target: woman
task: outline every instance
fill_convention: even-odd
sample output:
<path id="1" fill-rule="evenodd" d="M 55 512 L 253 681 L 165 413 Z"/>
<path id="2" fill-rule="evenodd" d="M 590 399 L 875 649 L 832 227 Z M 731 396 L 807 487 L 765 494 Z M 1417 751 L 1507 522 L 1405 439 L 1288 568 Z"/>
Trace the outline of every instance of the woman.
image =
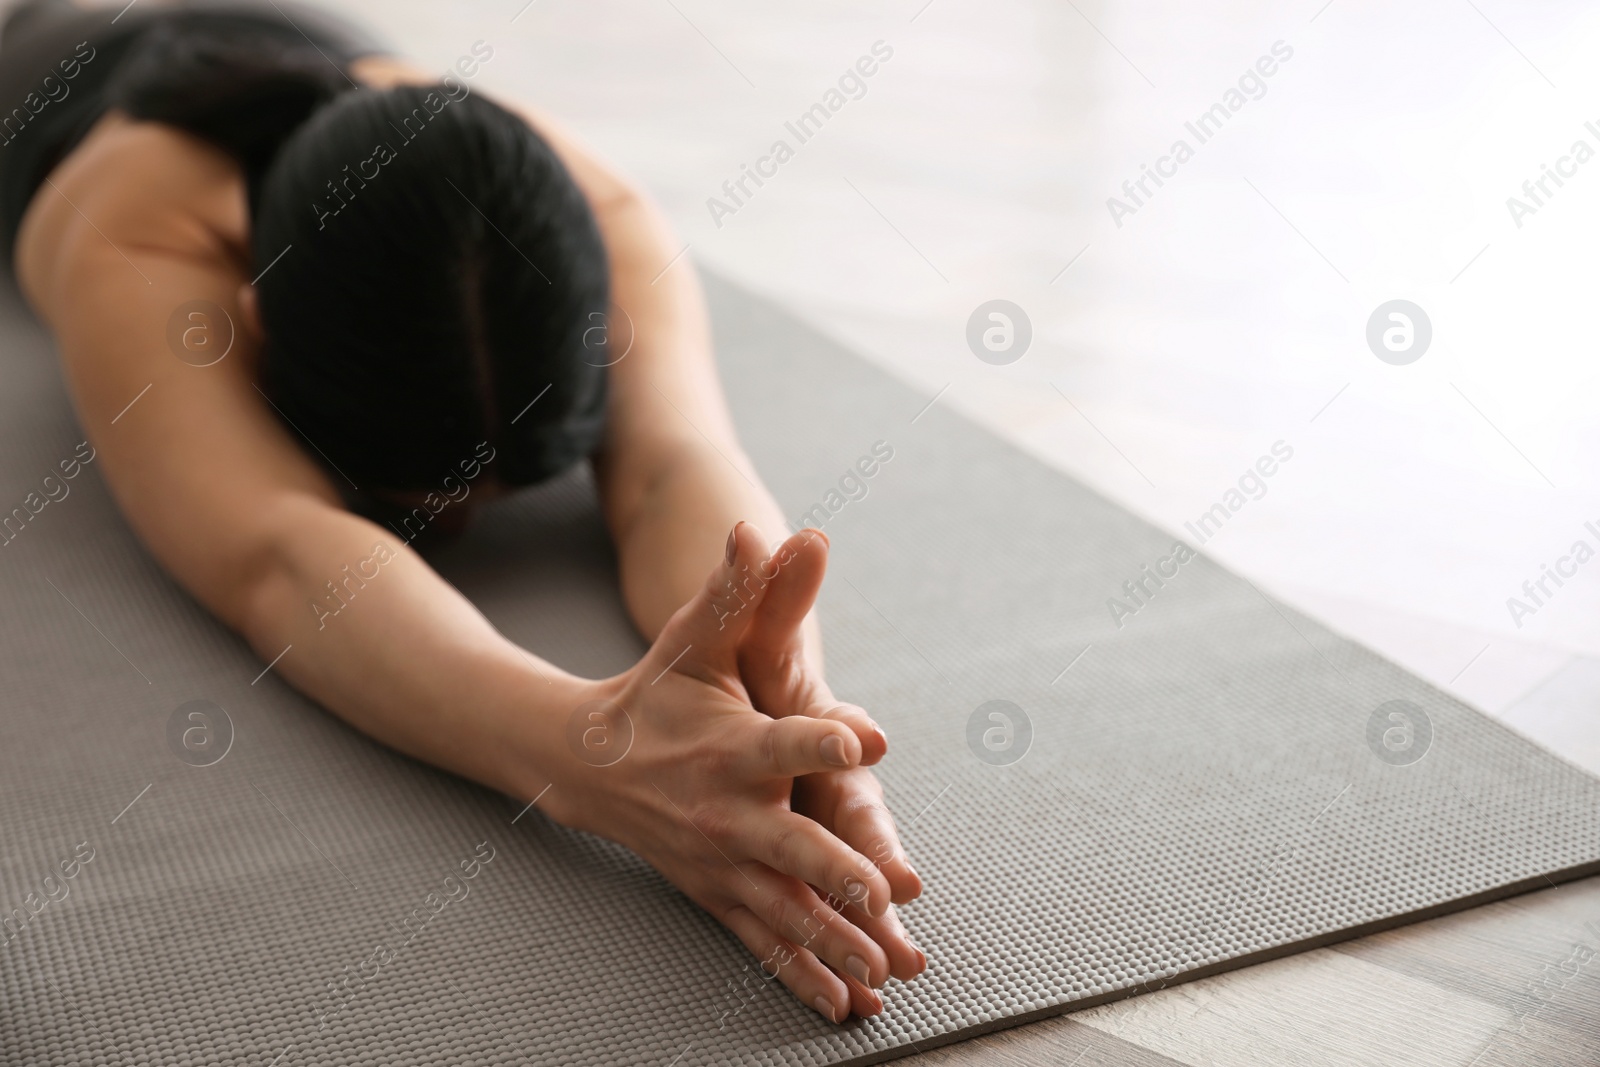
<path id="1" fill-rule="evenodd" d="M 821 674 L 820 634 L 809 612 L 826 568 L 827 539 L 806 530 L 769 549 L 760 532 L 784 523 L 737 441 L 719 388 L 698 286 L 656 210 L 542 115 L 489 102 L 469 85 L 494 50 L 482 41 L 442 81 L 397 62 L 358 30 L 299 7 L 214 2 L 82 9 L 62 0 L 35 0 L 12 12 L 0 42 L 0 215 L 18 284 L 56 338 L 78 414 L 120 508 L 158 561 L 202 603 L 251 642 L 291 683 L 357 727 L 398 749 L 537 804 L 552 819 L 626 844 L 725 925 L 805 1003 L 833 1021 L 882 1010 L 876 987 L 926 966 L 892 910 L 920 892 L 869 766 L 883 757 L 887 740 L 862 709 L 835 701 Z M 470 478 L 474 503 L 548 477 L 591 457 L 632 618 L 654 646 L 634 668 L 612 679 L 580 679 L 511 644 L 427 565 L 410 544 L 459 529 L 471 503 L 441 503 L 440 488 Z M 593 749 L 631 728 L 632 745 L 617 762 Z"/>

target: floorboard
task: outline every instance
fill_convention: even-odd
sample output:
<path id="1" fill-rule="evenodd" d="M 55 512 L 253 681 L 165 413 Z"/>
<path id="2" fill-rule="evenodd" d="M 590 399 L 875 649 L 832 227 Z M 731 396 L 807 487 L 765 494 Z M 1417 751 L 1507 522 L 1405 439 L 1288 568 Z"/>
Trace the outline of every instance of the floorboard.
<path id="1" fill-rule="evenodd" d="M 1074 1066 L 1141 1067 L 1151 1063 L 1195 1067 L 1595 1067 L 1600 1057 L 1600 877 L 1530 894 L 1452 915 L 931 1051 L 912 1060 L 930 1067 L 981 1064 Z"/>

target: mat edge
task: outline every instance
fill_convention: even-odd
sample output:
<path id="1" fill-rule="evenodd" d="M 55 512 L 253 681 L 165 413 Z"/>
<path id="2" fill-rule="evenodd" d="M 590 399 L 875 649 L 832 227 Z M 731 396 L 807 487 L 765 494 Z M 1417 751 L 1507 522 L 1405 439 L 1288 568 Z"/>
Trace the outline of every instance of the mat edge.
<path id="1" fill-rule="evenodd" d="M 1320 935 L 1195 968 L 1154 986 L 1147 982 L 1132 988 L 1097 994 L 1061 1005 L 1034 1010 L 923 1039 L 908 1045 L 838 1061 L 833 1067 L 869 1067 L 967 1041 L 977 1037 L 1064 1016 L 1225 973 L 1465 911 L 1488 904 L 1600 874 L 1600 858 L 1579 865 L 1493 887 L 1479 893 Z M 1132 1042 L 1147 1051 L 1160 1052 Z"/>

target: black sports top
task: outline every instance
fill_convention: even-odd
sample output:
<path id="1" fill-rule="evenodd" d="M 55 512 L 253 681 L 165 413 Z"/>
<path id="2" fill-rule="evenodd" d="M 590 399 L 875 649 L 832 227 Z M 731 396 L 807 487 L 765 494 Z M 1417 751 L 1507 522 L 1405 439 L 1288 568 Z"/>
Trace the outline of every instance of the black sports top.
<path id="1" fill-rule="evenodd" d="M 30 0 L 13 9 L 0 32 L 0 244 L 8 271 L 20 222 L 34 195 L 49 174 L 116 100 L 118 75 L 136 64 L 148 64 L 164 72 L 167 54 L 202 35 L 219 46 L 212 63 L 232 62 L 248 54 L 343 83 L 348 81 L 347 66 L 359 57 L 392 51 L 381 39 L 343 20 L 287 0 L 266 3 L 247 0 L 196 0 L 162 4 L 155 0 L 124 8 L 82 9 L 67 0 Z M 253 131 L 266 152 L 289 131 L 265 129 L 259 96 L 245 91 L 235 99 L 209 101 L 209 110 L 189 128 L 239 155 L 253 184 L 268 159 L 252 157 L 252 147 L 232 131 Z M 153 91 L 182 93 L 183 85 L 157 85 Z"/>

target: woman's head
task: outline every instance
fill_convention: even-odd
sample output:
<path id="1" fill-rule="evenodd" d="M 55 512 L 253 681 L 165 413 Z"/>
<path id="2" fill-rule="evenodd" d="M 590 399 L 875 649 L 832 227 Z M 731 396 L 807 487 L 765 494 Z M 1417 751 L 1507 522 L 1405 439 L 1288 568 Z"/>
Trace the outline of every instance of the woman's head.
<path id="1" fill-rule="evenodd" d="M 180 127 L 223 148 L 242 163 L 251 208 L 255 302 L 264 335 L 262 388 L 282 415 L 325 457 L 364 490 L 394 497 L 434 489 L 487 442 L 495 457 L 481 483 L 529 484 L 555 473 L 592 450 L 601 432 L 605 394 L 607 266 L 593 216 L 568 173 L 542 138 L 512 113 L 469 93 L 465 84 L 358 91 L 324 53 L 289 29 L 243 28 L 199 14 L 176 17 L 144 34 L 107 86 L 109 103 L 135 116 Z"/>
<path id="2" fill-rule="evenodd" d="M 364 492 L 431 490 L 488 442 L 495 457 L 489 479 L 505 485 L 531 484 L 559 472 L 594 449 L 603 425 L 606 376 L 601 339 L 608 301 L 607 264 L 594 219 L 572 179 L 546 142 L 520 118 L 456 85 L 343 92 L 317 110 L 283 142 L 252 194 L 257 301 L 264 338 L 261 388 L 286 420 Z"/>

